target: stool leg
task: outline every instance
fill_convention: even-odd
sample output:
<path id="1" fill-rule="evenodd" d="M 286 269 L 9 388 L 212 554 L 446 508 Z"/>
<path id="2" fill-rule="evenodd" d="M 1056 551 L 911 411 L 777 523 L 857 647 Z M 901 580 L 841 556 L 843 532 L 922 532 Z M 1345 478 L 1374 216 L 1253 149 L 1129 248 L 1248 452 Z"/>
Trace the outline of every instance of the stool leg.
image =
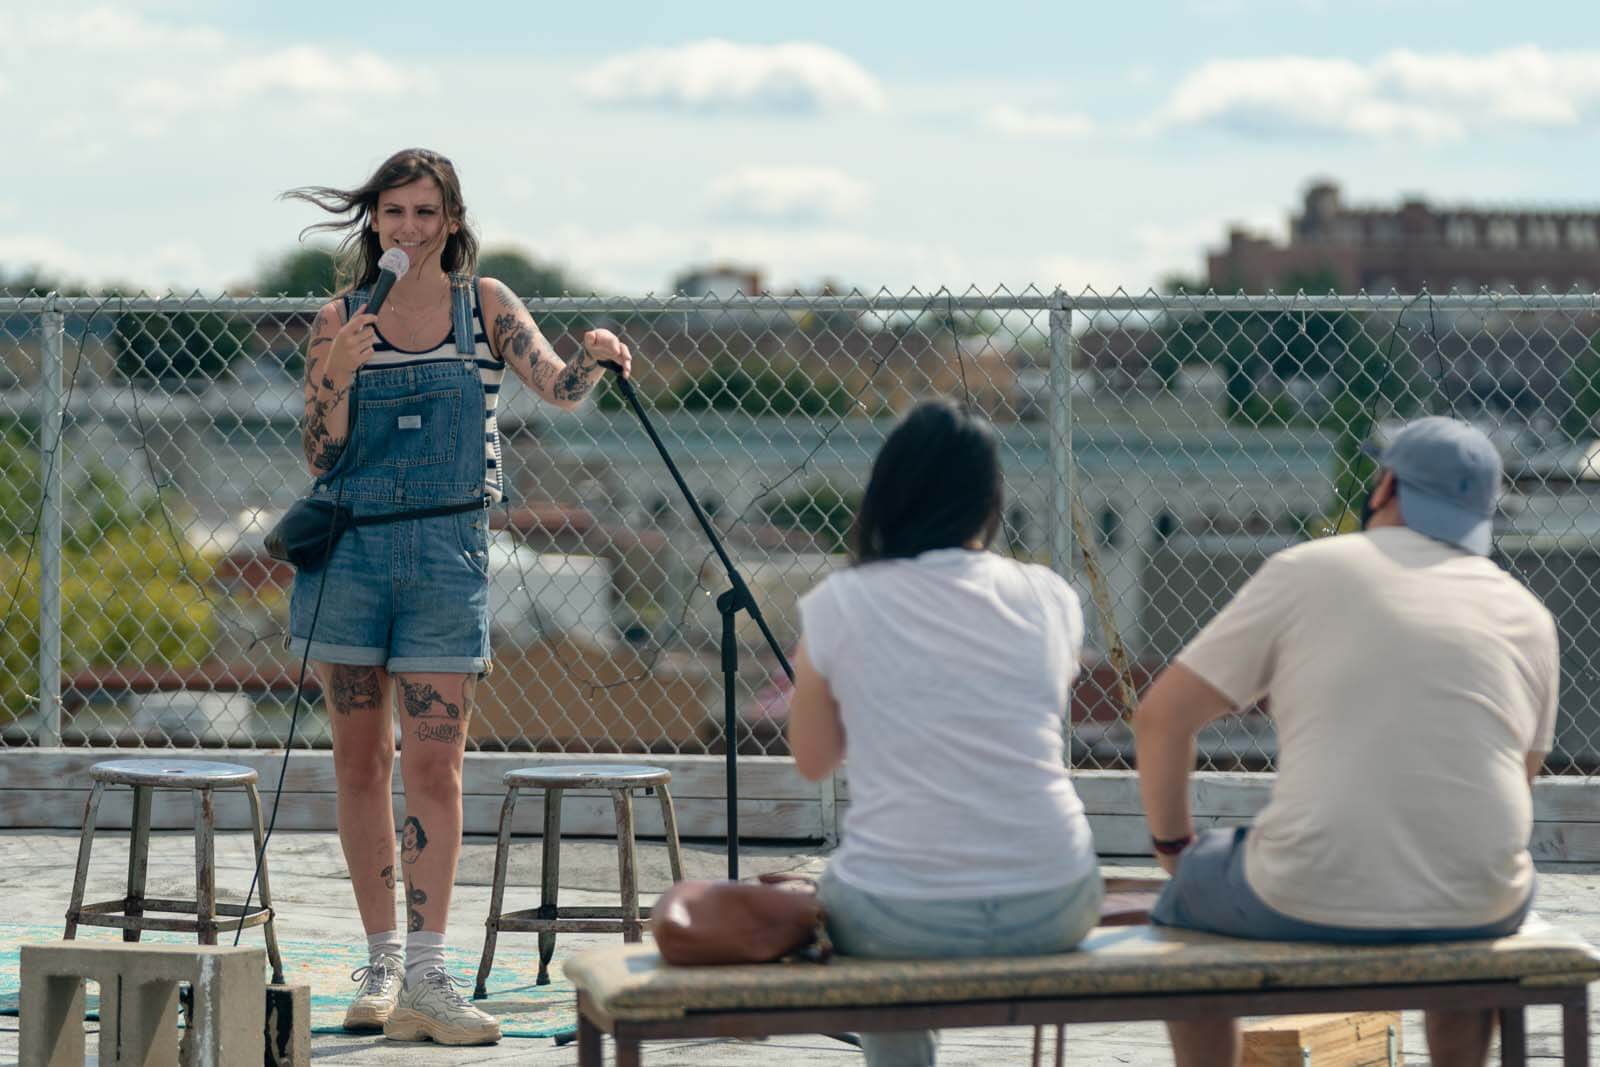
<path id="1" fill-rule="evenodd" d="M 625 942 L 639 942 L 642 934 L 639 918 L 635 848 L 631 790 L 625 788 L 611 790 L 617 825 L 617 840 L 623 933 Z"/>
<path id="2" fill-rule="evenodd" d="M 83 826 L 81 833 L 74 882 L 67 912 L 63 940 L 74 940 L 84 896 L 98 807 L 104 788 L 104 783 L 96 781 L 86 802 Z"/>
<path id="3" fill-rule="evenodd" d="M 264 848 L 265 843 L 263 817 L 258 791 L 254 783 L 247 783 L 245 787 L 250 807 L 255 854 L 255 862 L 259 867 L 260 907 L 267 912 L 264 933 L 269 960 L 272 968 L 272 984 L 280 985 L 284 982 L 282 960 L 275 933 L 275 916 L 273 912 L 268 877 L 268 866 Z"/>
<path id="4" fill-rule="evenodd" d="M 503 901 L 508 862 L 508 852 L 514 812 L 519 792 L 518 786 L 510 786 L 503 802 L 499 826 L 490 905 L 487 918 L 485 939 L 474 991 L 474 999 L 486 998 L 486 983 L 491 971 Z"/>
<path id="5" fill-rule="evenodd" d="M 147 874 L 152 795 L 153 791 L 149 786 L 137 786 L 133 787 L 133 809 L 130 827 L 130 846 L 126 895 L 123 912 L 130 918 L 142 916 Z M 123 931 L 123 942 L 139 942 L 143 932 L 135 927 Z"/>
<path id="6" fill-rule="evenodd" d="M 672 880 L 676 882 L 683 880 L 681 849 L 674 808 L 667 785 L 656 786 L 662 816 Z"/>
<path id="7" fill-rule="evenodd" d="M 214 797 L 210 788 L 195 789 L 192 794 L 195 811 L 196 905 L 196 921 L 198 941 L 203 945 L 217 945 L 217 935 L 215 905 L 214 834 Z"/>
<path id="8" fill-rule="evenodd" d="M 552 787 L 545 792 L 545 811 L 542 850 L 541 892 L 539 910 L 539 918 L 554 920 L 559 918 L 558 898 L 559 892 L 559 863 L 561 812 L 564 790 Z M 536 985 L 549 984 L 548 965 L 555 951 L 556 935 L 554 931 L 541 931 L 539 935 L 539 949 L 540 961 Z"/>

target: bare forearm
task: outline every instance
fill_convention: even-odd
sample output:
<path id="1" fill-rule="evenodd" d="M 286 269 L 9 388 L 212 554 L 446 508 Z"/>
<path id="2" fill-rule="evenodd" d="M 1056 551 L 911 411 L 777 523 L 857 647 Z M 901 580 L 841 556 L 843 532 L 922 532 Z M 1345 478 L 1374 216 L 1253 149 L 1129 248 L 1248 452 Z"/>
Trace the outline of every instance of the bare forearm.
<path id="1" fill-rule="evenodd" d="M 1181 838 L 1191 833 L 1192 828 L 1189 795 L 1189 776 L 1195 760 L 1195 736 L 1168 723 L 1156 722 L 1142 723 L 1136 722 L 1136 755 L 1141 795 L 1149 829 L 1153 837 L 1166 840 Z"/>

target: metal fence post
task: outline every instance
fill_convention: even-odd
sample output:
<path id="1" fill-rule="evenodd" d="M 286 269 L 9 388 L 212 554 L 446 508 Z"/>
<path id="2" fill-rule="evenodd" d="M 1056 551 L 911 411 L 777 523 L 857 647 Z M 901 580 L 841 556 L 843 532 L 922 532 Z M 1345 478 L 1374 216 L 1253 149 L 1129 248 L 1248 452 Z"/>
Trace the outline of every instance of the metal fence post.
<path id="1" fill-rule="evenodd" d="M 1072 561 L 1073 540 L 1070 510 L 1074 485 L 1074 467 L 1072 451 L 1072 373 L 1070 364 L 1072 356 L 1071 315 L 1064 292 L 1057 288 L 1049 315 L 1050 373 L 1049 448 L 1050 464 L 1053 477 L 1049 520 L 1050 540 L 1050 565 L 1055 572 L 1070 581 L 1073 572 Z"/>
<path id="2" fill-rule="evenodd" d="M 38 743 L 41 747 L 60 746 L 62 734 L 60 689 L 62 610 L 62 541 L 63 465 L 60 453 L 64 419 L 64 314 L 59 310 L 57 294 L 51 293 L 40 316 L 41 360 L 38 401 L 40 426 L 41 500 L 39 540 L 40 577 L 38 679 L 39 709 Z"/>

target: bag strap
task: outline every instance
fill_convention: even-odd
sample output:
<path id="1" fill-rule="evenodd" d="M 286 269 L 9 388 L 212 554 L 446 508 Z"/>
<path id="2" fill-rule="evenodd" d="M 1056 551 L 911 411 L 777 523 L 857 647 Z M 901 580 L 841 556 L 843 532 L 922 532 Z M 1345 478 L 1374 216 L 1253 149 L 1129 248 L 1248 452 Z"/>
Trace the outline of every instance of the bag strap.
<path id="1" fill-rule="evenodd" d="M 414 510 L 356 517 L 349 521 L 350 526 L 377 525 L 415 519 L 443 516 L 488 508 L 487 498 L 480 498 L 470 502 L 459 504 L 438 506 Z"/>

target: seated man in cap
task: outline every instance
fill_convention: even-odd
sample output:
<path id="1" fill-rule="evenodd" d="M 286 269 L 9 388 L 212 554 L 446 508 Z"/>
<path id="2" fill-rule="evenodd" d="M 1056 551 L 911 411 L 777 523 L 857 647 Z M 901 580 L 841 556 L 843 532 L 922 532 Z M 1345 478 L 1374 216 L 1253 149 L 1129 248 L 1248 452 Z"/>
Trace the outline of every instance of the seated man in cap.
<path id="1" fill-rule="evenodd" d="M 1557 635 L 1553 617 L 1532 594 L 1487 558 L 1501 472 L 1499 454 L 1483 433 L 1457 420 L 1429 416 L 1402 427 L 1379 458 L 1380 469 L 1363 509 L 1363 532 L 1303 543 L 1272 556 L 1148 689 L 1135 714 L 1137 762 L 1143 800 L 1159 861 L 1173 876 L 1151 917 L 1157 923 L 1247 938 L 1354 943 L 1415 942 L 1503 936 L 1518 929 L 1534 892 L 1531 782 L 1552 742 L 1558 689 Z M 1268 697 L 1279 743 L 1278 774 L 1270 801 L 1251 827 L 1193 833 L 1187 784 L 1203 725 Z M 1494 1024 L 1489 1011 L 1429 1012 L 1426 1029 L 1435 1064 L 1483 1064 Z M 1235 1019 L 1168 1023 L 1179 1067 L 1238 1063 L 1239 1035 Z"/>

